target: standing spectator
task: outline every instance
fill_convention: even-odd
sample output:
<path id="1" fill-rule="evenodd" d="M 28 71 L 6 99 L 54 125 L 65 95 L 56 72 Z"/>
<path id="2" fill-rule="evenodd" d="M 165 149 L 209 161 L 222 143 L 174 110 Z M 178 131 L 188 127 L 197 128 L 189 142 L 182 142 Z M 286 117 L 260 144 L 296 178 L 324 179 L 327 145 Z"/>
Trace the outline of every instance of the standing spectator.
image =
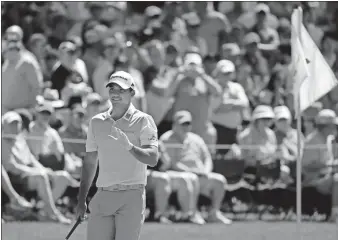
<path id="1" fill-rule="evenodd" d="M 7 111 L 19 108 L 33 108 L 36 103 L 36 96 L 41 94 L 42 82 L 42 73 L 39 65 L 33 54 L 24 49 L 21 41 L 23 36 L 22 29 L 17 26 L 12 26 L 6 30 L 5 36 L 4 51 L 3 55 L 5 60 L 2 67 L 2 87 L 7 90 L 2 92 L 2 114 Z"/>
<path id="2" fill-rule="evenodd" d="M 58 49 L 60 44 L 64 41 L 65 41 L 67 36 L 67 32 L 69 31 L 69 23 L 70 25 L 69 18 L 62 5 L 57 6 L 57 7 L 50 9 L 47 17 L 50 21 L 50 34 L 48 37 L 48 42 L 50 46 L 54 49 Z"/>
<path id="3" fill-rule="evenodd" d="M 205 143 L 201 137 L 191 132 L 192 115 L 186 111 L 175 112 L 173 129 L 163 134 L 160 139 L 165 144 L 183 144 L 183 148 L 172 148 L 167 150 L 168 154 L 172 161 L 172 170 L 183 172 L 191 172 L 198 175 L 200 184 L 200 194 L 211 198 L 212 207 L 208 217 L 208 222 L 217 222 L 225 224 L 231 224 L 231 220 L 226 218 L 220 211 L 221 204 L 224 197 L 226 184 L 226 180 L 222 175 L 212 172 L 213 164 L 211 156 Z"/>
<path id="4" fill-rule="evenodd" d="M 270 12 L 270 10 L 269 6 L 264 3 L 256 3 L 256 5 L 253 9 L 249 9 L 249 11 L 243 13 L 237 20 L 237 22 L 244 26 L 247 29 L 251 29 L 257 22 L 257 13 L 263 11 L 267 13 L 267 17 L 266 15 L 268 26 L 274 28 L 272 29 L 276 29 L 278 26 L 278 18 Z"/>
<path id="5" fill-rule="evenodd" d="M 86 125 L 88 126 L 90 119 L 99 113 L 103 111 L 102 106 L 105 102 L 102 98 L 98 93 L 89 93 L 84 99 L 84 105 L 86 109 L 87 114 L 86 119 Z"/>
<path id="6" fill-rule="evenodd" d="M 185 23 L 183 19 L 182 21 L 181 14 L 182 11 L 181 6 L 182 2 L 165 2 L 165 5 L 163 9 L 162 16 L 163 16 L 161 21 L 162 25 L 162 36 L 161 40 L 164 41 L 170 41 L 178 38 L 179 36 L 184 34 L 185 27 Z"/>
<path id="7" fill-rule="evenodd" d="M 310 134 L 316 130 L 316 126 L 315 119 L 318 114 L 323 108 L 323 104 L 320 102 L 315 102 L 312 106 L 308 107 L 303 113 L 303 117 L 304 135 L 306 137 L 310 135 Z"/>
<path id="8" fill-rule="evenodd" d="M 28 42 L 28 49 L 33 53 L 36 58 L 43 73 L 44 79 L 47 78 L 48 75 L 47 70 L 45 59 L 46 55 L 47 39 L 46 38 L 43 34 L 39 33 L 32 34 Z"/>
<path id="9" fill-rule="evenodd" d="M 62 97 L 61 91 L 65 86 L 67 81 L 65 80 L 71 76 L 73 71 L 73 67 L 77 58 L 75 54 L 76 48 L 75 44 L 74 44 L 70 42 L 62 42 L 59 46 L 59 61 L 55 63 L 54 70 L 51 75 L 51 88 L 54 89 L 58 90 L 60 98 L 61 97 Z"/>
<path id="10" fill-rule="evenodd" d="M 212 121 L 217 131 L 217 144 L 224 144 L 231 145 L 237 143 L 237 137 L 238 131 L 241 125 L 243 120 L 242 115 L 244 109 L 249 107 L 249 102 L 244 90 L 242 86 L 238 83 L 234 82 L 236 76 L 235 69 L 235 65 L 231 61 L 227 60 L 220 60 L 217 64 L 214 74 L 216 79 L 222 88 L 222 94 L 218 98 L 214 99 L 213 108 Z M 225 154 L 228 152 L 228 149 L 220 149 L 218 152 Z"/>
<path id="11" fill-rule="evenodd" d="M 211 2 L 199 2 L 194 2 L 195 10 L 198 16 L 201 21 L 201 24 L 199 30 L 199 36 L 206 40 L 208 52 L 209 55 L 214 56 L 218 54 L 221 47 L 227 40 L 228 35 L 231 30 L 231 26 L 227 17 L 223 14 L 214 10 Z"/>
<path id="12" fill-rule="evenodd" d="M 338 222 L 338 176 L 332 172 L 332 166 L 334 158 L 332 150 L 327 147 L 327 142 L 330 135 L 337 136 L 337 130 L 338 120 L 336 115 L 331 109 L 323 109 L 318 114 L 316 118 L 317 131 L 315 131 L 308 136 L 305 142 L 305 146 L 303 154 L 303 159 L 302 163 L 303 169 L 303 178 L 302 185 L 315 187 L 321 194 L 328 194 L 332 196 L 332 205 L 331 220 Z"/>
<path id="13" fill-rule="evenodd" d="M 74 44 L 76 48 L 75 53 L 76 57 L 77 57 L 73 66 L 73 69 L 80 74 L 84 82 L 88 83 L 88 78 L 89 78 L 86 65 L 85 65 L 84 61 L 80 58 L 82 55 L 83 42 L 79 36 L 69 36 L 66 41 Z"/>
<path id="14" fill-rule="evenodd" d="M 199 35 L 199 30 L 201 22 L 201 21 L 198 16 L 195 12 L 191 12 L 183 15 L 182 17 L 185 21 L 186 25 L 186 34 L 181 36 L 174 44 L 179 48 L 180 55 L 184 55 L 187 51 L 191 49 L 191 47 L 195 47 L 198 48 L 200 53 L 203 57 L 208 54 L 208 47 L 205 39 L 200 36 Z"/>
<path id="15" fill-rule="evenodd" d="M 259 45 L 259 47 L 264 53 L 271 54 L 278 48 L 280 42 L 279 40 L 279 36 L 277 32 L 274 28 L 269 27 L 267 17 L 269 13 L 267 10 L 269 9 L 261 9 L 260 11 L 256 13 L 256 18 L 257 20 L 251 31 L 257 33 L 260 37 L 261 41 Z"/>
<path id="16" fill-rule="evenodd" d="M 261 41 L 259 36 L 255 33 L 251 32 L 246 35 L 244 39 L 245 49 L 245 53 L 242 60 L 244 65 L 248 65 L 251 69 L 251 75 L 253 79 L 254 86 L 251 91 L 254 96 L 258 96 L 261 91 L 267 86 L 270 77 L 269 72 L 268 63 L 258 46 Z"/>
<path id="17" fill-rule="evenodd" d="M 92 76 L 93 86 L 93 90 L 105 99 L 108 99 L 108 94 L 106 90 L 105 86 L 108 81 L 110 76 L 114 71 L 114 65 L 116 60 L 121 52 L 121 47 L 118 43 L 116 39 L 112 37 L 113 38 L 108 38 L 104 40 L 103 39 L 102 45 L 103 43 L 103 52 L 102 57 L 100 57 L 99 61 L 96 68 L 95 69 Z"/>
<path id="18" fill-rule="evenodd" d="M 187 53 L 184 59 L 184 68 L 180 74 L 178 74 L 177 84 L 173 84 L 173 88 L 170 96 L 175 96 L 175 101 L 173 105 L 172 111 L 177 112 L 181 110 L 186 110 L 190 112 L 193 117 L 192 124 L 192 132 L 198 134 L 208 144 L 215 144 L 216 140 L 216 131 L 210 122 L 211 112 L 211 96 L 219 96 L 221 92 L 221 88 L 215 80 L 206 74 L 202 65 L 202 57 L 197 53 Z"/>

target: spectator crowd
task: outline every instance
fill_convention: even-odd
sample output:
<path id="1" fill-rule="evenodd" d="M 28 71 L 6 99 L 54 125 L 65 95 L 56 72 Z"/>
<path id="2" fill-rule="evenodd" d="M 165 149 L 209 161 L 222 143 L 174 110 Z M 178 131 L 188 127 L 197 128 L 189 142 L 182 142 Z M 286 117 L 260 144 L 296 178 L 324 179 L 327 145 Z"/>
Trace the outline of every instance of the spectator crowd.
<path id="1" fill-rule="evenodd" d="M 297 133 L 294 122 L 293 80 L 291 74 L 291 14 L 294 7 L 300 5 L 303 9 L 303 23 L 338 79 L 338 4 L 333 2 L 100 2 L 2 2 L 2 110 L 2 190 L 7 198 L 5 211 L 16 218 L 24 218 L 23 212 L 38 212 L 38 219 L 70 223 L 69 213 L 75 205 L 89 120 L 98 113 L 107 111 L 110 105 L 108 91 L 105 87 L 111 74 L 117 71 L 125 71 L 131 74 L 135 82 L 135 95 L 132 103 L 138 109 L 151 115 L 157 124 L 160 143 L 160 161 L 156 167 L 148 169 L 147 195 L 151 212 L 149 219 L 164 223 L 176 221 L 196 223 L 215 222 L 232 223 L 223 213 L 223 203 L 234 189 L 244 188 L 250 190 L 278 186 L 292 187 L 295 183 L 295 165 L 297 158 Z M 338 219 L 338 176 L 334 168 L 338 154 L 336 143 L 338 132 L 338 87 L 303 112 L 301 142 L 303 148 L 303 187 L 313 188 L 319 195 L 329 197 L 328 217 L 332 220 Z M 173 218 L 169 212 L 170 205 L 178 205 L 182 216 Z M 205 217 L 199 206 L 209 204 Z M 253 176 L 252 181 L 241 179 L 244 174 Z M 240 176 L 239 182 L 233 178 L 237 169 Z M 243 163 L 242 171 L 231 166 Z"/>

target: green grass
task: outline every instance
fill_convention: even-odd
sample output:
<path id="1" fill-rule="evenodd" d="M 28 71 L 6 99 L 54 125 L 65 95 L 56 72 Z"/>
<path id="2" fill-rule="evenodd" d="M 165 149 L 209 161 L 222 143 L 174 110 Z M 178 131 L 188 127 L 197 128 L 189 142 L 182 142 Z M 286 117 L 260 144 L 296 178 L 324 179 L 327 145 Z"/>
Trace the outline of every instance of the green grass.
<path id="1" fill-rule="evenodd" d="M 230 226 L 226 226 L 215 224 L 210 224 L 203 226 L 199 226 L 187 224 L 175 224 L 170 226 L 166 225 L 154 224 L 146 223 L 142 229 L 141 240 L 220 240 L 298 240 L 298 232 L 296 223 L 288 222 L 236 222 Z M 64 239 L 71 227 L 58 224 L 34 222 L 32 223 L 17 223 L 15 222 L 2 224 L 2 240 L 57 240 Z M 303 223 L 301 226 L 301 232 L 302 240 L 338 240 L 338 225 L 323 223 Z M 70 240 L 86 240 L 85 233 L 86 223 L 82 223 L 76 230 Z"/>

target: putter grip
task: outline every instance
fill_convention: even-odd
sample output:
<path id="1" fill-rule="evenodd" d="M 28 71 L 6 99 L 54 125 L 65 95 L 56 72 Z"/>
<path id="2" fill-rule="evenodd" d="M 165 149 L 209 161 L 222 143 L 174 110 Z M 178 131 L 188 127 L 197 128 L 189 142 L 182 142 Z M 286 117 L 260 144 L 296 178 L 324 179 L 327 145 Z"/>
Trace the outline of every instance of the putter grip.
<path id="1" fill-rule="evenodd" d="M 77 227 L 81 222 L 81 218 L 79 217 L 74 225 L 68 234 L 65 239 L 68 240 Z"/>

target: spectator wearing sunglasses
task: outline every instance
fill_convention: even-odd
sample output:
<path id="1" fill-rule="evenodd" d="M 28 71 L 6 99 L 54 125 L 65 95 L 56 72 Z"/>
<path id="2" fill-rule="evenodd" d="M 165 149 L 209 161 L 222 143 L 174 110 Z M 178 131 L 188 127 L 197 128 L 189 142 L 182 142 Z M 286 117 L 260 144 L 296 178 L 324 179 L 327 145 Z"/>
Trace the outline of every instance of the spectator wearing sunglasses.
<path id="1" fill-rule="evenodd" d="M 19 108 L 33 108 L 36 103 L 36 96 L 41 93 L 43 76 L 39 65 L 34 55 L 24 48 L 22 41 L 23 33 L 21 28 L 17 26 L 12 26 L 5 31 L 5 39 L 3 49 L 3 56 L 5 60 L 2 67 L 2 87 L 7 90 L 2 92 L 2 113 Z"/>

